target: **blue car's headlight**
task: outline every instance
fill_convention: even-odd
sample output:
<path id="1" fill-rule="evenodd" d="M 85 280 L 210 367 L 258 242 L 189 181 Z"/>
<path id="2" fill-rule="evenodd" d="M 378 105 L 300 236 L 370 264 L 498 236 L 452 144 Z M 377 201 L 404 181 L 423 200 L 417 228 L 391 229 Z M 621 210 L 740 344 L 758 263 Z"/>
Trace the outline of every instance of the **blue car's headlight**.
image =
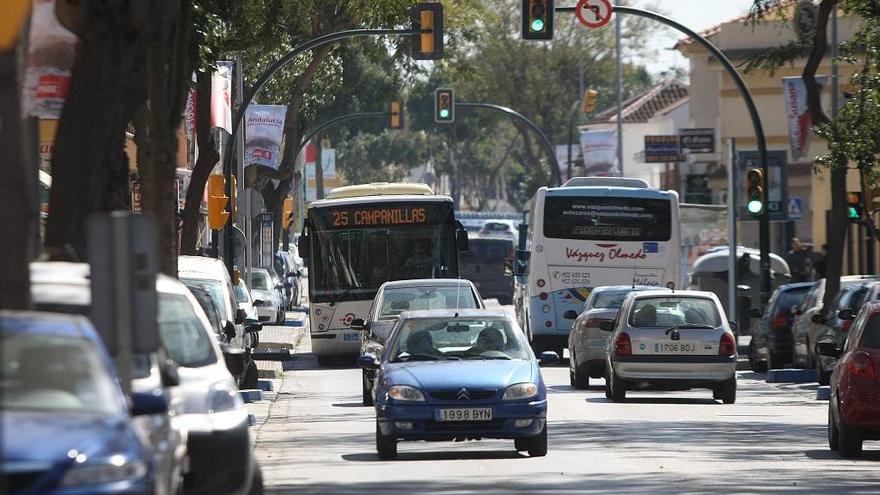
<path id="1" fill-rule="evenodd" d="M 64 475 L 61 482 L 62 486 L 94 485 L 126 481 L 138 481 L 147 474 L 147 467 L 145 463 L 137 459 L 129 459 L 122 455 L 115 455 L 105 459 L 88 460 L 82 463 L 75 463 Z"/>
<path id="2" fill-rule="evenodd" d="M 393 385 L 388 390 L 388 396 L 395 400 L 401 401 L 424 402 L 425 398 L 422 392 L 417 388 L 405 385 Z"/>
<path id="3" fill-rule="evenodd" d="M 507 388 L 503 396 L 503 400 L 518 400 L 531 398 L 536 396 L 538 392 L 538 388 L 536 384 L 531 382 L 525 382 L 512 385 Z"/>

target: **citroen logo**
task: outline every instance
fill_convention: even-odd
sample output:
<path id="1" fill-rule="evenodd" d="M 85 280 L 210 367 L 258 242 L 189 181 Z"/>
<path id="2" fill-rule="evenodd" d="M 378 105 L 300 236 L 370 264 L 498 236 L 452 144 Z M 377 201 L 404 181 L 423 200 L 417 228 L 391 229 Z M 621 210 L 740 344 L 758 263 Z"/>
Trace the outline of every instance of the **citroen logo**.
<path id="1" fill-rule="evenodd" d="M 457 400 L 470 400 L 470 396 L 469 393 L 466 388 L 462 388 L 458 393 L 457 396 Z"/>

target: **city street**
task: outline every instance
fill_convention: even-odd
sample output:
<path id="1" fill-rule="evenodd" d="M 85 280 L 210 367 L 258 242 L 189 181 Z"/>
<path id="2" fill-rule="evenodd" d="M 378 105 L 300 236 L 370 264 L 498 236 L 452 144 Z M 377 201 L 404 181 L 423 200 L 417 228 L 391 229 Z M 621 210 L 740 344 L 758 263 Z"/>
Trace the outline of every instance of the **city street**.
<path id="1" fill-rule="evenodd" d="M 880 489 L 880 444 L 867 442 L 863 460 L 843 460 L 828 449 L 825 428 L 827 402 L 815 400 L 815 385 L 767 384 L 759 373 L 739 372 L 739 397 L 736 405 L 721 405 L 705 389 L 688 392 L 632 392 L 624 404 L 615 404 L 606 399 L 599 380 L 586 392 L 570 388 L 566 363 L 542 369 L 550 392 L 549 432 L 551 449 L 545 458 L 532 458 L 514 451 L 512 441 L 401 443 L 398 461 L 379 462 L 374 447 L 374 409 L 360 406 L 360 370 L 352 366 L 321 368 L 309 351 L 308 336 L 304 336 L 293 361 L 287 363 L 282 387 L 257 430 L 256 451 L 262 467 L 268 493 L 380 493 L 419 486 L 419 493 L 655 493 L 659 492 L 814 493 L 877 493 Z"/>

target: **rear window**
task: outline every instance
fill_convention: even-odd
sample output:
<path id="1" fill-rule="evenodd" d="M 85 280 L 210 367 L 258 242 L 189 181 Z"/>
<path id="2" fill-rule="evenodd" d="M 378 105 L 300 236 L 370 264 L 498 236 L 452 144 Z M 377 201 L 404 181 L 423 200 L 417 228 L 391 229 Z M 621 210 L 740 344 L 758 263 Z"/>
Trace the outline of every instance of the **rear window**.
<path id="1" fill-rule="evenodd" d="M 629 293 L 626 291 L 608 291 L 606 292 L 602 292 L 596 295 L 591 308 L 603 309 L 608 308 L 615 309 L 619 309 Z"/>
<path id="2" fill-rule="evenodd" d="M 394 318 L 404 311 L 417 310 L 448 309 L 470 309 L 479 307 L 470 286 L 460 285 L 452 287 L 409 287 L 391 288 L 384 290 L 380 305 L 380 319 Z"/>
<path id="3" fill-rule="evenodd" d="M 862 347 L 875 348 L 880 349 L 880 314 L 874 314 L 866 324 L 865 327 L 860 345 Z"/>
<path id="4" fill-rule="evenodd" d="M 671 204 L 670 200 L 658 199 L 606 197 L 555 197 L 546 197 L 544 219 L 544 236 L 550 238 L 591 240 L 648 241 L 668 241 L 671 237 L 671 225 L 672 219 Z"/>
<path id="5" fill-rule="evenodd" d="M 506 258 L 512 257 L 513 253 L 513 243 L 504 241 L 488 241 L 484 240 L 480 241 L 474 240 L 470 240 L 469 252 L 461 254 L 465 257 L 469 258 L 473 261 L 479 263 L 496 262 L 501 261 Z"/>
<path id="6" fill-rule="evenodd" d="M 789 314 L 792 307 L 793 306 L 802 304 L 807 294 L 809 293 L 810 287 L 803 287 L 805 288 L 794 289 L 782 292 L 778 296 L 777 309 L 778 313 Z"/>
<path id="7" fill-rule="evenodd" d="M 692 297 L 651 297 L 638 299 L 631 308 L 629 319 L 630 325 L 634 327 L 666 327 L 686 325 L 692 325 L 709 326 L 715 328 L 721 326 L 721 319 L 715 303 L 711 299 Z"/>
<path id="8" fill-rule="evenodd" d="M 269 290 L 269 277 L 264 273 L 258 272 L 252 274 L 252 288 L 255 290 Z"/>

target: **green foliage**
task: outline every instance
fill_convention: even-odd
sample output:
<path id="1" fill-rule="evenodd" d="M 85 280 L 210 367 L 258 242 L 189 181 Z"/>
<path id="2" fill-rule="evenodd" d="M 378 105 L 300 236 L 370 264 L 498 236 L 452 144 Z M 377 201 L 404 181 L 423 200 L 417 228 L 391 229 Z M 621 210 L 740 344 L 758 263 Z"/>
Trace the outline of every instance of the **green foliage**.
<path id="1" fill-rule="evenodd" d="M 338 158 L 337 165 L 338 169 L 348 182 L 353 184 L 386 181 L 399 181 L 408 175 L 410 169 L 425 163 L 426 157 L 426 138 L 424 133 L 392 130 L 387 130 L 377 134 L 359 133 L 347 140 L 340 142 L 337 148 Z"/>

